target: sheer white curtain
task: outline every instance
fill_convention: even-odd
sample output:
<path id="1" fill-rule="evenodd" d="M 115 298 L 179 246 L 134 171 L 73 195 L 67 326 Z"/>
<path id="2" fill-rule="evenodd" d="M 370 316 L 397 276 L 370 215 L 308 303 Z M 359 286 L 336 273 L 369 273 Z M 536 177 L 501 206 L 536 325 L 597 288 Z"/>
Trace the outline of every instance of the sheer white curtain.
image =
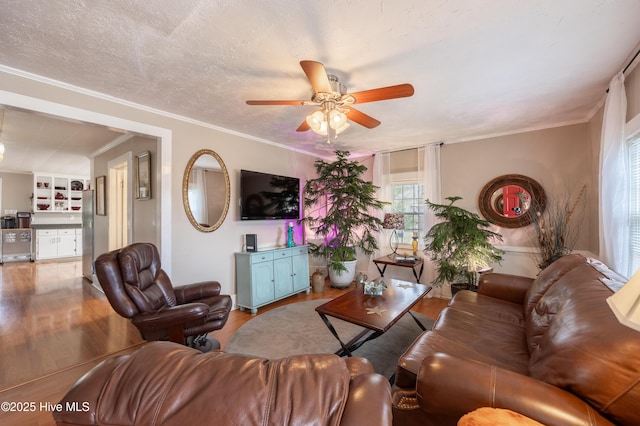
<path id="1" fill-rule="evenodd" d="M 391 189 L 389 184 L 390 170 L 390 152 L 375 153 L 373 164 L 372 181 L 378 188 L 376 196 L 380 201 L 391 202 L 392 198 Z M 389 252 L 389 242 L 385 230 L 381 230 L 377 237 L 378 251 L 372 255 L 371 259 L 375 259 Z M 368 275 L 371 279 L 380 275 L 373 262 L 369 262 Z M 383 211 L 378 212 L 380 220 L 384 219 L 384 214 L 392 210 L 391 205 L 387 205 Z"/>
<path id="2" fill-rule="evenodd" d="M 436 203 L 441 203 L 440 153 L 441 143 L 426 145 L 418 149 L 419 161 L 419 176 L 423 186 L 423 192 L 424 198 Z M 428 254 L 424 253 L 425 262 L 425 266 L 421 282 L 426 283 L 431 283 L 435 278 L 435 268 L 428 259 Z M 433 211 L 425 207 L 425 213 L 424 221 L 425 227 L 423 237 L 430 228 L 437 222 Z M 421 240 L 421 247 L 424 247 L 424 242 Z"/>
<path id="3" fill-rule="evenodd" d="M 601 260 L 617 272 L 625 276 L 629 274 L 629 227 L 629 178 L 628 155 L 625 137 L 625 127 L 627 103 L 624 85 L 624 76 L 621 71 L 611 80 L 605 106 L 601 140 L 600 159 L 600 213 L 599 234 L 600 256 Z"/>
<path id="4" fill-rule="evenodd" d="M 206 195 L 207 191 L 205 170 L 201 169 L 196 169 L 192 169 L 189 177 L 188 196 L 190 209 L 196 221 L 201 224 L 208 224 L 207 196 Z"/>

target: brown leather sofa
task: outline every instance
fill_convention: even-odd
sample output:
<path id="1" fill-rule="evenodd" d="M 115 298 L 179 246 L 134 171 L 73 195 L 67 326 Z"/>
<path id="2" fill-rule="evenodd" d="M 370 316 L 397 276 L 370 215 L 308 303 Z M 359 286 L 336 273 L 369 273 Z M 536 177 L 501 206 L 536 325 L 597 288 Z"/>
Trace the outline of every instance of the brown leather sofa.
<path id="1" fill-rule="evenodd" d="M 640 425 L 640 333 L 619 323 L 604 300 L 624 284 L 625 280 L 598 261 L 574 254 L 563 257 L 542 271 L 535 280 L 506 274 L 487 274 L 481 279 L 478 293 L 461 290 L 441 313 L 432 330 L 423 333 L 399 359 L 393 397 L 394 425 L 453 425 L 466 413 L 483 406 L 509 409 L 547 425 Z"/>
<path id="2" fill-rule="evenodd" d="M 270 360 L 237 354 L 227 354 L 219 351 L 204 353 L 169 342 L 150 342 L 132 354 L 107 359 L 83 376 L 61 400 L 63 411 L 52 413 L 58 425 L 241 425 L 245 426 L 258 425 L 392 425 L 391 387 L 384 377 L 373 372 L 373 368 L 367 359 L 355 357 L 344 359 L 332 354 L 294 356 L 279 360 Z"/>
<path id="3" fill-rule="evenodd" d="M 96 275 L 111 305 L 118 314 L 131 320 L 138 329 L 145 340 L 168 340 L 183 344 L 187 343 L 204 351 L 219 347 L 219 342 L 207 337 L 207 333 L 220 329 L 225 325 L 232 307 L 231 296 L 221 294 L 221 284 L 216 281 L 199 282 L 174 288 L 168 276 L 161 267 L 160 258 L 157 248 L 152 243 L 134 243 L 124 248 L 100 255 L 95 262 Z"/>

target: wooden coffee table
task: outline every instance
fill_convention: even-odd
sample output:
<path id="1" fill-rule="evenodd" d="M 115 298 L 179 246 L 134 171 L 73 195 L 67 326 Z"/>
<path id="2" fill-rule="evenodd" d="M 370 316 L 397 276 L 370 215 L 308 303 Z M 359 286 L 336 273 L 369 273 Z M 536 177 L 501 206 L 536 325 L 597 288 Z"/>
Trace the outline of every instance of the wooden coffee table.
<path id="1" fill-rule="evenodd" d="M 367 341 L 374 339 L 388 331 L 402 316 L 409 313 L 422 330 L 426 330 L 425 326 L 409 311 L 415 304 L 431 290 L 431 286 L 394 279 L 384 279 L 388 287 L 380 296 L 373 296 L 365 295 L 362 286 L 319 306 L 316 310 L 328 328 L 340 343 L 342 349 L 335 353 L 341 356 L 352 356 L 352 352 Z M 348 342 L 344 343 L 327 317 L 333 317 L 364 327 L 364 330 Z"/>

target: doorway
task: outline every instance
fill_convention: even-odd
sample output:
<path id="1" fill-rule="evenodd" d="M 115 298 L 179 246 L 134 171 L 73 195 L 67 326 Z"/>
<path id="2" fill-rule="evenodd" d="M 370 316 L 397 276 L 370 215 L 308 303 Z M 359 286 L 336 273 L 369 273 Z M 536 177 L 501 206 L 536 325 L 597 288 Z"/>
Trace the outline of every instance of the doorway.
<path id="1" fill-rule="evenodd" d="M 122 248 L 132 243 L 133 228 L 133 191 L 132 184 L 133 180 L 132 155 L 131 151 L 124 154 L 108 162 L 107 201 L 109 226 L 108 239 L 108 247 L 110 251 Z"/>

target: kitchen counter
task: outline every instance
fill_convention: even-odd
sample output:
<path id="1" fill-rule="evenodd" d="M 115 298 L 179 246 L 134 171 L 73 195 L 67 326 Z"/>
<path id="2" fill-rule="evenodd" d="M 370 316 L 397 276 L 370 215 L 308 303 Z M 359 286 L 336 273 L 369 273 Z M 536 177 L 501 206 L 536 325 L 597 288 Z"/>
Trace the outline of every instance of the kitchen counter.
<path id="1" fill-rule="evenodd" d="M 31 228 L 36 229 L 73 229 L 82 228 L 82 224 L 81 223 L 71 224 L 35 224 L 31 223 Z"/>

